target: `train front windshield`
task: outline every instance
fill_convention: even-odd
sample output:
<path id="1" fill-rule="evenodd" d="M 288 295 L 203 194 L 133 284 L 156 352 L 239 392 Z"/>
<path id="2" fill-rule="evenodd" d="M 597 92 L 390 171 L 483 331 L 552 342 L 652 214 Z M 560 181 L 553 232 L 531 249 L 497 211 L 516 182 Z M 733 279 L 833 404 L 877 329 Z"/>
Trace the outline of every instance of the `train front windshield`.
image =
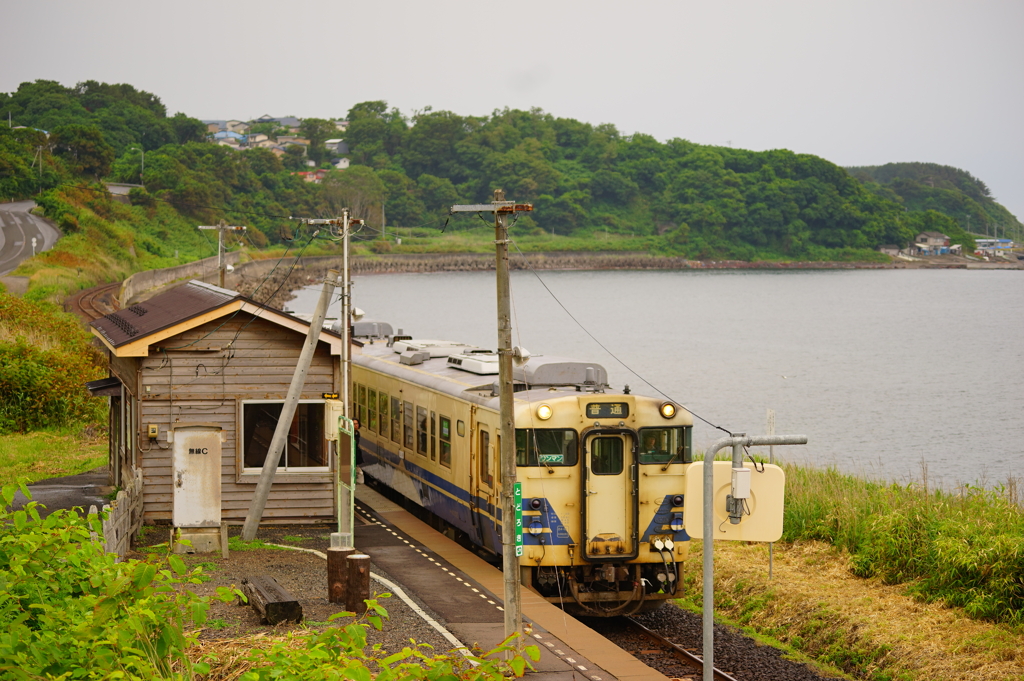
<path id="1" fill-rule="evenodd" d="M 578 435 L 574 429 L 516 429 L 516 452 L 517 466 L 575 466 L 578 460 Z"/>
<path id="2" fill-rule="evenodd" d="M 692 427 L 641 428 L 639 432 L 640 440 L 639 462 L 643 464 L 692 463 L 691 440 Z"/>

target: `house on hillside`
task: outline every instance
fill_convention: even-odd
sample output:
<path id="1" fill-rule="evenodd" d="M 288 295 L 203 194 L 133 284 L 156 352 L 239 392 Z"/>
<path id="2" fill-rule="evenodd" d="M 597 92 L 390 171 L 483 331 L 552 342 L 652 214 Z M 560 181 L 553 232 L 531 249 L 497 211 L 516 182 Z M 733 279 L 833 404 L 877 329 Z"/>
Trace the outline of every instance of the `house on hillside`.
<path id="1" fill-rule="evenodd" d="M 910 255 L 941 255 L 950 253 L 950 240 L 948 236 L 941 233 L 929 231 L 930 232 L 923 232 L 917 235 L 912 246 L 913 251 Z"/>
<path id="2" fill-rule="evenodd" d="M 142 469 L 144 520 L 151 523 L 172 522 L 188 502 L 187 492 L 205 499 L 220 498 L 220 520 L 234 525 L 244 522 L 310 324 L 306 321 L 256 303 L 236 292 L 195 280 L 92 322 L 91 327 L 108 353 L 110 378 L 90 386 L 94 393 L 110 396 L 109 461 L 112 483 L 118 484 Z M 320 523 L 334 518 L 335 433 L 340 403 L 328 397 L 341 391 L 341 336 L 322 329 L 263 517 L 265 523 Z M 220 457 L 214 474 L 192 474 L 189 464 L 198 456 Z M 206 438 L 202 447 L 190 446 L 197 438 Z"/>
<path id="3" fill-rule="evenodd" d="M 349 153 L 349 148 L 347 142 L 340 138 L 332 138 L 334 139 L 329 139 L 324 142 L 324 146 L 328 151 L 337 156 L 343 155 Z"/>

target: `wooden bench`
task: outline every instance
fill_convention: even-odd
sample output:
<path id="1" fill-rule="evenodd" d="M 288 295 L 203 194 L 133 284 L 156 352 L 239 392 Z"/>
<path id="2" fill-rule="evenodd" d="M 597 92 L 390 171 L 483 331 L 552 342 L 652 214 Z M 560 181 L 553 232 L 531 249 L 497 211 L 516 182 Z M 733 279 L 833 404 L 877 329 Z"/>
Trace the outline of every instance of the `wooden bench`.
<path id="1" fill-rule="evenodd" d="M 262 622 L 273 625 L 286 621 L 301 622 L 303 618 L 302 609 L 298 601 L 271 576 L 265 575 L 242 578 L 242 591 L 249 603 L 261 617 Z"/>

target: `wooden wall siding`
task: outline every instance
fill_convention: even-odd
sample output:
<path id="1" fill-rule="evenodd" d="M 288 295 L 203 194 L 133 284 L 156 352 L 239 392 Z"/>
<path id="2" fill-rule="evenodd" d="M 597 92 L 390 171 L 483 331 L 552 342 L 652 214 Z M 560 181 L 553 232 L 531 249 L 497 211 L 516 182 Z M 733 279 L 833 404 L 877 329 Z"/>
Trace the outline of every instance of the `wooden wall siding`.
<path id="1" fill-rule="evenodd" d="M 144 509 L 146 522 L 169 521 L 172 516 L 172 445 L 166 441 L 166 433 L 171 427 L 197 421 L 220 424 L 224 434 L 221 468 L 222 520 L 237 525 L 245 520 L 258 477 L 251 474 L 240 480 L 241 454 L 235 428 L 240 427 L 240 406 L 243 400 L 283 399 L 288 391 L 304 336 L 241 312 L 234 320 L 211 322 L 164 341 L 141 361 L 141 385 L 140 430 L 144 435 L 147 423 L 157 423 L 161 434 L 154 443 L 143 436 L 142 464 L 144 479 Z M 285 474 L 279 474 L 271 490 L 264 516 L 265 521 L 282 523 L 331 521 L 335 516 L 332 474 L 319 474 L 319 482 L 297 482 Z M 319 343 L 300 398 L 318 400 L 323 392 L 339 392 L 337 358 L 330 355 L 327 343 Z"/>
<path id="2" fill-rule="evenodd" d="M 138 359 L 134 358 L 119 358 L 108 352 L 109 358 L 109 369 L 112 375 L 118 378 L 125 386 L 128 391 L 134 395 L 138 395 L 137 376 L 137 370 L 139 363 Z"/>

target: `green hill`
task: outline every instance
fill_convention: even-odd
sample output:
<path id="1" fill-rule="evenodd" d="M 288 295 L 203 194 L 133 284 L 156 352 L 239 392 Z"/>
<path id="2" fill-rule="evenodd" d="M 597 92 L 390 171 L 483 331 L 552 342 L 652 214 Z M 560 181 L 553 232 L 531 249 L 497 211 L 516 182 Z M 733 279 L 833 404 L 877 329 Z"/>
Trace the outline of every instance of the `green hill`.
<path id="1" fill-rule="evenodd" d="M 968 172 L 957 168 L 930 163 L 890 163 L 880 166 L 847 167 L 847 171 L 874 193 L 884 198 L 898 202 L 911 211 L 935 210 L 954 219 L 966 230 L 976 235 L 1007 236 L 1024 241 L 1024 226 L 1004 207 L 995 201 L 985 183 Z"/>
<path id="2" fill-rule="evenodd" d="M 382 101 L 358 103 L 347 114 L 350 169 L 327 171 L 322 183 L 305 182 L 296 172 L 307 169 L 307 157 L 322 162 L 331 157 L 323 144 L 338 117 L 303 120 L 303 134 L 313 142 L 307 156 L 296 146 L 279 158 L 266 149 L 236 150 L 208 142 L 201 122 L 182 113 L 169 116 L 159 97 L 127 85 L 89 81 L 70 87 L 43 80 L 21 85 L 15 93 L 0 93 L 0 117 L 23 129 L 0 128 L 0 199 L 34 196 L 71 239 L 45 258 L 56 268 L 62 248 L 73 267 L 111 275 L 210 255 L 213 246 L 194 227 L 221 219 L 250 226 L 245 238 L 253 248 L 291 244 L 297 226 L 288 216 L 326 217 L 350 205 L 378 231 L 386 215 L 388 229 L 406 228 L 402 245 L 379 242 L 376 250 L 451 250 L 462 246 L 439 235 L 449 204 L 489 201 L 493 187 L 503 187 L 510 198 L 535 203 L 535 212 L 521 217 L 511 230 L 526 248 L 542 238 L 546 250 L 617 246 L 697 259 L 790 260 L 879 260 L 878 245 L 908 243 L 921 230 L 943 231 L 970 249 L 974 241 L 956 224 L 961 215 L 972 214 L 973 228 L 987 220 L 1012 219 L 979 181 L 960 170 L 914 164 L 845 170 L 820 157 L 781 150 L 760 152 L 702 145 L 678 138 L 662 142 L 641 133 L 625 135 L 609 124 L 594 125 L 537 111 L 501 110 L 480 118 L 427 109 L 408 118 Z M 110 204 L 98 179 L 139 183 L 145 150 L 144 189 L 133 190 L 133 207 Z M 473 218 L 453 218 L 448 233 L 480 226 Z"/>

